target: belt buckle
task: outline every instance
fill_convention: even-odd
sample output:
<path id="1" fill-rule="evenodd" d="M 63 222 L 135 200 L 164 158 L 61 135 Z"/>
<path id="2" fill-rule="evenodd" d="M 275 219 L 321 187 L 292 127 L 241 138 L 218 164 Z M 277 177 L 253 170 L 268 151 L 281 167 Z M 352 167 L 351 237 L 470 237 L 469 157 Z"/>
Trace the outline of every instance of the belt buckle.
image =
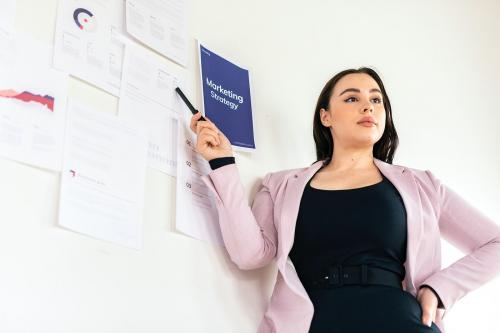
<path id="1" fill-rule="evenodd" d="M 342 274 L 342 265 L 338 264 L 337 265 L 331 266 L 329 268 L 329 273 L 328 277 L 329 281 L 329 285 L 336 285 L 341 286 L 345 283 L 343 283 Z"/>

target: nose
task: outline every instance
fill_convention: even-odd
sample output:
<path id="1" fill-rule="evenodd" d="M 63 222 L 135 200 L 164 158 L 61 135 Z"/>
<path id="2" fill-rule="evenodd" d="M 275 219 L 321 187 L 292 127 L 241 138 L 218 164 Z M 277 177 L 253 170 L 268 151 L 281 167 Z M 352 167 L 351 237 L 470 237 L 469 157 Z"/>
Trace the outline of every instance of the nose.
<path id="1" fill-rule="evenodd" d="M 373 107 L 371 104 L 368 106 L 363 107 L 363 113 L 364 113 L 368 110 L 373 113 Z"/>
<path id="2" fill-rule="evenodd" d="M 364 103 L 361 104 L 362 108 L 362 113 L 366 113 L 367 110 L 373 113 L 375 108 L 373 103 L 370 100 L 366 99 L 362 99 L 362 102 Z"/>

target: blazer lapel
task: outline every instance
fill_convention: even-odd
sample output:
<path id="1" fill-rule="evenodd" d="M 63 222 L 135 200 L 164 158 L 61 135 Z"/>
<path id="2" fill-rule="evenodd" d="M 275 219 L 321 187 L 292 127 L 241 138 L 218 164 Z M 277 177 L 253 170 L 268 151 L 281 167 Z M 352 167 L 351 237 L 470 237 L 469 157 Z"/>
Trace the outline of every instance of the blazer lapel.
<path id="1" fill-rule="evenodd" d="M 402 166 L 394 165 L 387 163 L 374 157 L 374 163 L 385 177 L 389 179 L 401 195 L 407 214 L 407 259 L 405 263 L 406 275 L 404 284 L 407 291 L 416 294 L 414 282 L 414 277 L 415 257 L 418 241 L 422 231 L 420 204 L 420 199 L 415 180 L 410 170 Z M 283 200 L 278 233 L 279 239 L 279 250 L 277 263 L 285 280 L 290 282 L 286 275 L 286 271 L 285 267 L 287 262 L 292 262 L 288 260 L 288 255 L 293 245 L 295 233 L 295 229 L 301 198 L 306 184 L 321 167 L 324 161 L 318 161 L 306 169 L 298 171 L 285 181 L 287 181 Z M 308 299 L 305 289 L 298 286 L 298 290 L 294 288 L 295 292 L 307 299 Z"/>
<path id="2" fill-rule="evenodd" d="M 317 161 L 307 169 L 299 171 L 291 176 L 288 180 L 284 194 L 283 205 L 281 212 L 280 224 L 281 238 L 280 242 L 279 242 L 282 254 L 288 256 L 293 243 L 295 230 L 296 221 L 298 214 L 301 198 L 306 184 L 312 177 L 316 171 L 320 169 L 323 164 L 323 161 Z"/>
<path id="3" fill-rule="evenodd" d="M 389 179 L 398 191 L 403 201 L 406 210 L 407 220 L 407 249 L 405 266 L 406 272 L 405 283 L 406 291 L 416 295 L 416 288 L 414 283 L 415 277 L 415 262 L 419 240 L 422 233 L 422 220 L 420 196 L 416 182 L 412 172 L 406 167 L 387 163 L 381 160 L 374 158 L 374 162 L 384 176 Z"/>
<path id="4" fill-rule="evenodd" d="M 293 267 L 293 263 L 289 260 L 288 255 L 291 249 L 293 243 L 295 231 L 296 221 L 298 214 L 300 202 L 305 186 L 309 180 L 314 174 L 323 165 L 323 161 L 316 161 L 313 165 L 306 169 L 293 174 L 287 179 L 286 187 L 284 191 L 280 218 L 280 222 L 278 226 L 278 238 L 277 265 L 284 279 L 294 292 L 303 298 L 307 303 L 312 311 L 312 305 L 305 290 L 297 276 L 287 276 L 287 263 Z"/>

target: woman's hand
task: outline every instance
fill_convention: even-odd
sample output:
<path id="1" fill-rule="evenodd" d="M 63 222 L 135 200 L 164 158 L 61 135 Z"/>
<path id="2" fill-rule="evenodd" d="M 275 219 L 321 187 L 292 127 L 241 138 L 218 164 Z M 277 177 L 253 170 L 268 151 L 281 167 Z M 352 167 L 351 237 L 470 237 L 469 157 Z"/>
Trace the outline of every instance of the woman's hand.
<path id="1" fill-rule="evenodd" d="M 438 303 L 438 299 L 434 293 L 429 287 L 423 287 L 418 290 L 417 299 L 420 303 L 422 310 L 422 322 L 426 325 L 430 327 L 435 320 L 437 309 Z"/>
<path id="2" fill-rule="evenodd" d="M 233 156 L 231 144 L 225 135 L 205 116 L 206 121 L 197 121 L 201 116 L 201 112 L 197 112 L 191 119 L 190 126 L 191 129 L 197 136 L 196 150 L 200 153 L 205 160 L 209 161 L 215 158 Z"/>

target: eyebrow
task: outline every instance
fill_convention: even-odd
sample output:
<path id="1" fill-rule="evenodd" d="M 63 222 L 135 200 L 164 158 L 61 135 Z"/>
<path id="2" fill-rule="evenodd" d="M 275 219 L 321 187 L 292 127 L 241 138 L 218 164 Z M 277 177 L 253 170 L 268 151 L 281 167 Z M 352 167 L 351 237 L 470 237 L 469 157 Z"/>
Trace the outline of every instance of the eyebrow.
<path id="1" fill-rule="evenodd" d="M 360 92 L 360 90 L 355 88 L 348 88 L 344 90 L 339 96 L 340 96 L 345 93 L 350 91 L 355 92 L 361 93 Z M 373 92 L 377 92 L 381 93 L 380 89 L 374 88 L 369 91 L 370 93 Z"/>

